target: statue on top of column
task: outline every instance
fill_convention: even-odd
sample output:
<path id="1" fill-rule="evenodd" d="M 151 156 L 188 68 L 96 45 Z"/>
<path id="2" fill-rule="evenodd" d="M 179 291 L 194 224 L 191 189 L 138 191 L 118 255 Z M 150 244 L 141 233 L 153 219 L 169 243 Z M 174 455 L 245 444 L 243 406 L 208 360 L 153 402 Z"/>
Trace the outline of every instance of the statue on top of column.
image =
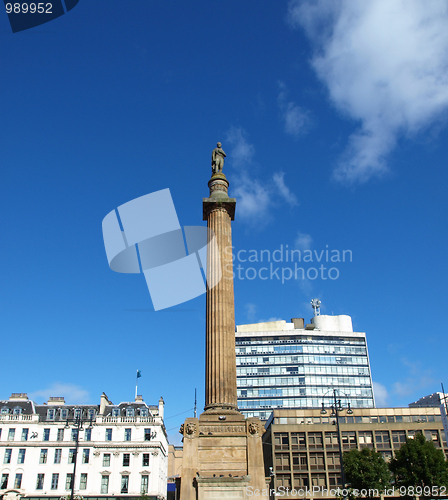
<path id="1" fill-rule="evenodd" d="M 222 146 L 221 142 L 217 142 L 217 147 L 213 150 L 212 155 L 212 174 L 221 173 L 223 168 L 224 162 L 224 158 L 227 156 L 221 147 Z"/>

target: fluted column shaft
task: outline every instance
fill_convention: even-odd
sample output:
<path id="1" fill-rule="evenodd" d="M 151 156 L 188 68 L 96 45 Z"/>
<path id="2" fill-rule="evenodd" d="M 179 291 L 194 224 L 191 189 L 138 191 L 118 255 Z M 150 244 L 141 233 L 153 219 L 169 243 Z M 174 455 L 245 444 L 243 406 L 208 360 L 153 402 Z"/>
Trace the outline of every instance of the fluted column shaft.
<path id="1" fill-rule="evenodd" d="M 231 224 L 235 207 L 235 200 L 227 197 L 227 189 L 228 183 L 223 174 L 215 174 L 209 183 L 211 192 L 209 198 L 204 200 L 204 217 L 207 221 L 208 228 L 212 230 L 216 240 L 216 244 L 209 244 L 207 258 L 207 277 L 209 283 L 215 284 L 221 270 L 222 276 L 219 282 L 212 288 L 207 288 L 206 307 L 206 390 L 205 409 L 237 409 L 235 334 L 233 273 Z"/>

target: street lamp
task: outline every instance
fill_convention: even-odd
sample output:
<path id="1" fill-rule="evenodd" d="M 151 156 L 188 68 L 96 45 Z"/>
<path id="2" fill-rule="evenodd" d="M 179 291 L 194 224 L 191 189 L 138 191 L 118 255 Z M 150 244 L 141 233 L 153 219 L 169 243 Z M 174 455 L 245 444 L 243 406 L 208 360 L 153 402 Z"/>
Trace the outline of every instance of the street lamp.
<path id="1" fill-rule="evenodd" d="M 345 472 L 343 462 L 342 441 L 341 437 L 341 433 L 339 423 L 339 412 L 346 410 L 346 413 L 349 415 L 353 414 L 353 410 L 351 408 L 349 401 L 346 408 L 342 408 L 341 399 L 336 400 L 336 389 L 332 388 L 334 401 L 331 407 L 331 412 L 330 417 L 335 417 L 336 424 L 337 430 L 337 435 L 339 454 L 340 459 L 341 473 L 342 487 L 345 488 L 345 482 L 346 484 L 345 476 Z M 324 402 L 322 400 L 322 405 L 321 414 L 326 414 L 327 412 L 324 406 Z M 328 390 L 323 397 L 329 392 Z"/>
<path id="2" fill-rule="evenodd" d="M 77 458 L 79 443 L 79 433 L 84 430 L 83 423 L 89 422 L 87 429 L 92 429 L 93 425 L 92 424 L 92 418 L 88 419 L 83 419 L 81 415 L 78 415 L 72 420 L 67 419 L 64 429 L 68 429 L 72 426 L 73 429 L 76 430 L 75 437 L 75 451 L 73 457 L 73 461 L 74 465 L 72 482 L 71 489 L 70 500 L 74 500 L 75 477 L 76 473 Z"/>

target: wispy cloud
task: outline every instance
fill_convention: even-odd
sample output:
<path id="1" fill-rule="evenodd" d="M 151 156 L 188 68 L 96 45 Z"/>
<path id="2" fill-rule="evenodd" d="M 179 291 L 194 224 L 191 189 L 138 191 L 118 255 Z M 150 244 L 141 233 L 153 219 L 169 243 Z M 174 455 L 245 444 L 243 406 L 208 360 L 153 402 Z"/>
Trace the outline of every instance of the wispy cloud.
<path id="1" fill-rule="evenodd" d="M 389 395 L 387 390 L 385 386 L 377 382 L 373 381 L 373 386 L 375 398 L 375 402 L 377 407 L 385 407 L 388 405 Z"/>
<path id="2" fill-rule="evenodd" d="M 401 397 L 408 397 L 416 394 L 418 391 L 425 392 L 436 383 L 432 375 L 432 370 L 427 368 L 422 367 L 421 361 L 411 361 L 406 358 L 401 358 L 400 361 L 407 369 L 407 375 L 404 380 L 398 381 L 393 384 L 393 389 L 396 394 Z M 426 394 L 422 394 L 420 397 Z"/>
<path id="3" fill-rule="evenodd" d="M 334 172 L 335 178 L 342 182 L 365 182 L 374 176 L 380 176 L 387 171 L 387 156 L 392 151 L 400 137 L 415 134 L 437 122 L 446 114 L 448 104 L 448 4 L 444 2 L 421 0 L 378 0 L 374 2 L 345 0 L 290 0 L 288 18 L 293 26 L 303 28 L 316 48 L 312 64 L 319 77 L 328 89 L 331 102 L 347 116 L 359 122 L 360 126 L 349 139 L 347 148 Z"/>
<path id="4" fill-rule="evenodd" d="M 243 307 L 245 307 L 247 319 L 250 321 L 254 321 L 256 316 L 257 308 L 256 304 L 252 303 L 248 303 Z"/>
<path id="5" fill-rule="evenodd" d="M 308 250 L 310 250 L 312 245 L 313 240 L 310 234 L 299 232 L 297 234 L 294 244 L 295 248 L 301 251 Z"/>
<path id="6" fill-rule="evenodd" d="M 297 197 L 289 188 L 285 183 L 284 178 L 284 172 L 276 172 L 273 176 L 273 180 L 281 197 L 291 206 L 295 206 L 298 205 Z"/>
<path id="7" fill-rule="evenodd" d="M 279 92 L 277 101 L 279 106 L 286 133 L 295 137 L 302 135 L 308 131 L 310 124 L 309 112 L 292 101 L 287 100 L 287 93 L 285 84 L 283 82 L 279 82 Z"/>
<path id="8" fill-rule="evenodd" d="M 89 392 L 76 385 L 57 382 L 55 382 L 47 388 L 35 391 L 29 394 L 30 399 L 38 401 L 47 401 L 51 397 L 56 397 L 60 396 L 65 398 L 66 403 L 75 403 L 84 404 L 90 402 L 90 397 Z"/>
<path id="9" fill-rule="evenodd" d="M 232 187 L 233 193 L 238 200 L 238 213 L 242 220 L 248 223 L 259 225 L 271 219 L 271 208 L 284 201 L 291 206 L 297 206 L 297 199 L 286 184 L 283 172 L 275 172 L 270 179 L 263 180 L 259 178 L 257 165 L 254 161 L 255 147 L 248 141 L 246 132 L 241 128 L 232 127 L 229 131 L 226 138 L 230 148 L 228 155 L 230 161 L 235 170 L 234 183 Z"/>

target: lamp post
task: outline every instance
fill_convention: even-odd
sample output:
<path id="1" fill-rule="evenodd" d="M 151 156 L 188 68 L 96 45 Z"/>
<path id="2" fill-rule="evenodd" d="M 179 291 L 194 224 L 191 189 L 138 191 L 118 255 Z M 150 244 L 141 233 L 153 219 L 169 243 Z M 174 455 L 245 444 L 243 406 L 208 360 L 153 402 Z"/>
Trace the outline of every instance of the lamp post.
<path id="1" fill-rule="evenodd" d="M 65 429 L 69 429 L 72 425 L 72 429 L 76 430 L 75 441 L 75 451 L 73 457 L 73 461 L 74 465 L 72 482 L 71 489 L 70 500 L 74 500 L 75 479 L 76 473 L 77 458 L 79 443 L 79 435 L 80 431 L 84 430 L 83 427 L 83 423 L 89 422 L 88 429 L 92 429 L 92 419 L 83 419 L 81 415 L 78 415 L 71 422 L 68 418 L 65 425 Z"/>
<path id="2" fill-rule="evenodd" d="M 339 453 L 341 472 L 342 488 L 345 488 L 345 482 L 346 484 L 345 476 L 345 472 L 343 462 L 343 457 L 342 444 L 341 433 L 339 423 L 339 412 L 346 410 L 347 414 L 350 415 L 354 413 L 350 406 L 350 403 L 347 404 L 347 408 L 343 408 L 341 404 L 341 399 L 337 400 L 336 397 L 336 389 L 331 389 L 333 392 L 333 404 L 331 405 L 332 413 L 329 415 L 336 418 L 337 436 Z M 322 407 L 321 414 L 326 414 L 327 412 L 324 406 L 324 402 L 322 402 Z M 324 396 L 328 393 L 325 393 L 324 395 Z"/>

